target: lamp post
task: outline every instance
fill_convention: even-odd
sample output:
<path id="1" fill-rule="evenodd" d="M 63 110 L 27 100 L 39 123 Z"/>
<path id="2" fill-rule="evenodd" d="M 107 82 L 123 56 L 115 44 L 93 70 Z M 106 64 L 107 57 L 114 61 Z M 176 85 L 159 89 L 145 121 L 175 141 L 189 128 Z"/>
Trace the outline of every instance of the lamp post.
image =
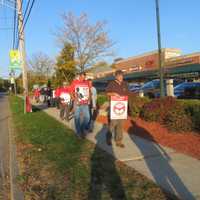
<path id="1" fill-rule="evenodd" d="M 163 71 L 163 67 L 162 56 L 161 41 L 160 26 L 160 21 L 159 6 L 159 0 L 155 0 L 156 6 L 156 16 L 157 28 L 157 32 L 158 48 L 158 53 L 159 69 L 160 85 L 160 97 L 164 97 L 164 86 Z"/>

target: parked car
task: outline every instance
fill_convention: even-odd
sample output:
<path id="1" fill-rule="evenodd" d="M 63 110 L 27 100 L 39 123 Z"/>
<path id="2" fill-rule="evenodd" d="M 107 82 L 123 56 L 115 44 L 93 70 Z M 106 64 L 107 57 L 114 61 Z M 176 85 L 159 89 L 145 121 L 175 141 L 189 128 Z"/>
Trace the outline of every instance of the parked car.
<path id="1" fill-rule="evenodd" d="M 175 97 L 179 98 L 192 99 L 200 99 L 200 82 L 186 82 L 182 83 L 178 85 L 174 88 L 174 93 Z"/>
<path id="2" fill-rule="evenodd" d="M 138 91 L 141 87 L 142 86 L 138 83 L 129 83 L 128 87 L 129 89 L 129 91 L 133 92 Z"/>
<path id="3" fill-rule="evenodd" d="M 148 96 L 150 98 L 156 98 L 160 97 L 160 80 L 158 79 L 157 79 L 147 82 L 142 86 L 141 87 L 138 92 L 141 91 L 144 93 L 144 96 Z M 176 80 L 174 80 L 173 85 L 174 87 L 181 82 L 183 81 L 178 79 Z M 164 92 L 166 96 L 166 80 L 164 80 Z"/>

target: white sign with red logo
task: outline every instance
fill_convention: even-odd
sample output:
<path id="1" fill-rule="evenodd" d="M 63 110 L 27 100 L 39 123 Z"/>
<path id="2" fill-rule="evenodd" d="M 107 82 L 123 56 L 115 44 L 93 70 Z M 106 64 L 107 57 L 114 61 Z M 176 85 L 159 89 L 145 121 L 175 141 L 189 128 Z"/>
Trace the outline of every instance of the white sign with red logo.
<path id="1" fill-rule="evenodd" d="M 61 101 L 63 103 L 68 103 L 66 104 L 70 103 L 70 98 L 71 100 L 70 94 L 62 92 L 60 95 Z"/>
<path id="2" fill-rule="evenodd" d="M 128 102 L 128 96 L 120 96 L 122 97 L 111 96 L 111 101 L 110 110 L 111 108 L 110 116 L 111 120 L 114 119 L 127 119 Z"/>
<path id="3" fill-rule="evenodd" d="M 82 84 L 78 85 L 75 87 L 75 91 L 78 98 L 79 103 L 86 103 L 88 102 L 90 93 L 89 92 L 89 86 L 86 84 L 80 85 Z"/>

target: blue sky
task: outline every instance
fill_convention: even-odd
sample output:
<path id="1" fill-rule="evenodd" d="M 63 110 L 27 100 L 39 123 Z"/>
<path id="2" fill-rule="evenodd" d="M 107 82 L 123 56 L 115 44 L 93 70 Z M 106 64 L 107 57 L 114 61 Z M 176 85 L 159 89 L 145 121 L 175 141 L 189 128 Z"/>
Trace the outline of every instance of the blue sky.
<path id="1" fill-rule="evenodd" d="M 57 47 L 53 33 L 57 27 L 62 25 L 62 21 L 60 15 L 64 12 L 68 12 L 70 11 L 77 15 L 83 12 L 87 13 L 92 24 L 93 23 L 98 20 L 107 20 L 107 29 L 110 34 L 110 38 L 116 42 L 115 48 L 116 57 L 124 57 L 124 58 L 153 50 L 157 48 L 155 12 L 155 0 L 50 0 L 36 0 L 36 1 L 30 20 L 27 25 L 25 31 L 27 56 L 29 59 L 33 53 L 40 52 L 44 52 L 53 58 L 58 54 L 59 48 Z M 162 37 L 162 47 L 177 48 L 181 48 L 184 54 L 200 51 L 200 25 L 199 27 L 200 14 L 199 10 L 200 6 L 200 0 L 160 0 L 161 35 Z M 2 76 L 6 77 L 8 74 L 8 69 L 9 59 L 8 54 L 9 50 L 12 46 L 12 30 L 2 30 L 1 28 L 11 28 L 13 25 L 13 11 L 0 5 L 0 77 Z"/>

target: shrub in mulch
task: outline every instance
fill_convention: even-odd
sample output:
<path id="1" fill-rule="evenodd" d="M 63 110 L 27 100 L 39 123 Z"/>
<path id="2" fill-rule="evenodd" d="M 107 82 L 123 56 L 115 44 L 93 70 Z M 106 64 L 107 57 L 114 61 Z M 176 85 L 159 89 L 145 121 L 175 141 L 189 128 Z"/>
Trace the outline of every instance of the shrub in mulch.
<path id="1" fill-rule="evenodd" d="M 191 116 L 192 120 L 193 126 L 195 129 L 196 130 L 200 132 L 200 100 L 179 100 L 180 104 L 183 106 L 184 106 L 185 111 L 187 115 Z"/>
<path id="2" fill-rule="evenodd" d="M 134 95 L 130 95 L 129 98 L 129 111 L 131 116 L 135 118 L 135 117 L 139 117 L 140 114 L 143 107 L 146 103 L 150 102 L 150 99 L 146 97 L 144 97 L 142 98 L 133 94 Z"/>
<path id="3" fill-rule="evenodd" d="M 186 113 L 185 109 L 175 98 L 171 97 L 166 97 L 164 98 L 156 99 L 144 105 L 140 116 L 145 120 L 150 121 L 155 121 L 159 122 L 164 125 L 169 129 L 173 131 L 182 131 L 180 132 L 190 131 L 193 129 L 193 125 L 191 116 Z"/>
<path id="4" fill-rule="evenodd" d="M 102 106 L 103 104 L 109 100 L 107 95 L 105 94 L 106 95 L 102 94 L 99 94 L 97 98 L 97 104 L 98 106 Z"/>
<path id="5" fill-rule="evenodd" d="M 192 131 L 193 129 L 193 125 L 191 117 L 187 115 L 186 114 L 183 108 L 179 105 L 174 108 L 169 110 L 166 114 L 165 119 L 165 121 L 163 121 L 163 124 L 166 125 L 169 130 L 174 131 L 181 131 L 185 132 L 188 131 Z"/>

